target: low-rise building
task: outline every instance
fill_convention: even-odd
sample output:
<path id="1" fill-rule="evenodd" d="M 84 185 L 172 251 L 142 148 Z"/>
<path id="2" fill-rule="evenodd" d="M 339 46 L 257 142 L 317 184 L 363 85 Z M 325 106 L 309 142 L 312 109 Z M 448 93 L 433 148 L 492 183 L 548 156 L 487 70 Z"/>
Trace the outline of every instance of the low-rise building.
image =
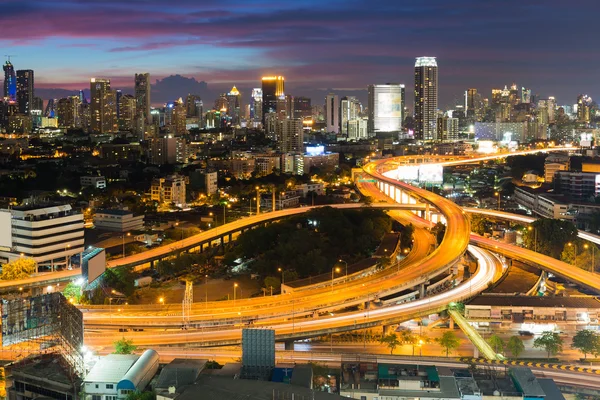
<path id="1" fill-rule="evenodd" d="M 570 158 L 568 154 L 558 153 L 550 153 L 546 158 L 544 164 L 544 177 L 546 183 L 553 183 L 555 173 L 559 171 L 568 171 L 570 166 Z"/>
<path id="2" fill-rule="evenodd" d="M 189 185 L 191 190 L 199 191 L 208 195 L 212 195 L 217 193 L 218 187 L 218 175 L 216 171 L 210 171 L 199 169 L 198 170 L 191 172 L 189 178 Z"/>
<path id="3" fill-rule="evenodd" d="M 336 168 L 339 166 L 339 153 L 323 153 L 321 154 L 305 154 L 303 158 L 303 168 L 305 173 L 309 173 L 312 167 L 321 168 L 325 168 L 329 167 Z"/>
<path id="4" fill-rule="evenodd" d="M 157 201 L 160 203 L 169 203 L 179 207 L 186 205 L 186 177 L 178 175 L 171 175 L 163 178 L 156 178 L 152 181 L 151 190 L 151 200 Z"/>
<path id="5" fill-rule="evenodd" d="M 99 229 L 118 232 L 126 232 L 143 229 L 144 224 L 144 215 L 135 216 L 131 211 L 116 209 L 103 209 L 96 212 L 94 216 L 94 225 Z"/>
<path id="6" fill-rule="evenodd" d="M 141 145 L 138 143 L 129 143 L 123 144 L 109 143 L 105 143 L 100 146 L 99 154 L 101 158 L 109 162 L 118 163 L 122 161 L 128 161 L 132 162 L 140 160 L 142 150 L 141 149 Z"/>
<path id="7" fill-rule="evenodd" d="M 158 370 L 159 362 L 159 357 L 156 351 L 148 349 L 140 356 L 132 354 L 127 355 L 119 354 L 110 354 L 101 358 L 94 366 L 85 378 L 83 383 L 82 388 L 86 396 L 84 400 L 113 400 L 124 399 L 131 393 L 138 391 L 143 391 Z"/>
<path id="8" fill-rule="evenodd" d="M 325 188 L 323 183 L 303 183 L 305 184 L 295 185 L 293 189 L 297 192 L 300 196 L 305 197 L 307 196 L 309 192 L 313 192 L 317 195 L 324 195 L 325 193 Z"/>
<path id="9" fill-rule="evenodd" d="M 84 176 L 80 177 L 80 185 L 83 187 L 91 187 L 99 189 L 102 189 L 106 188 L 106 178 L 103 176 Z"/>

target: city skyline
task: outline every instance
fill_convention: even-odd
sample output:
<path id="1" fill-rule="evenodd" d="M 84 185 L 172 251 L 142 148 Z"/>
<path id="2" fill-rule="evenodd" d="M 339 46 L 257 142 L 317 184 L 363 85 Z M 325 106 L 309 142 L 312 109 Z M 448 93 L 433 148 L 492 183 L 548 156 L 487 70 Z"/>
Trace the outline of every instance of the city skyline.
<path id="1" fill-rule="evenodd" d="M 131 88 L 135 72 L 149 72 L 153 81 L 177 74 L 207 82 L 215 93 L 228 90 L 234 85 L 241 89 L 260 87 L 261 75 L 285 75 L 289 93 L 312 97 L 332 89 L 341 94 L 360 91 L 364 102 L 367 84 L 397 82 L 411 86 L 414 57 L 436 56 L 440 65 L 440 107 L 446 106 L 470 87 L 475 87 L 488 98 L 491 88 L 513 83 L 531 88 L 542 98 L 553 96 L 562 104 L 573 104 L 580 93 L 588 93 L 593 99 L 600 88 L 593 78 L 595 55 L 591 53 L 594 26 L 589 7 L 570 7 L 558 1 L 529 3 L 505 2 L 501 6 L 464 1 L 449 6 L 442 2 L 430 2 L 425 5 L 383 4 L 374 9 L 364 2 L 328 2 L 324 4 L 307 1 L 290 5 L 259 2 L 197 3 L 184 1 L 166 9 L 162 3 L 147 0 L 142 10 L 137 3 L 125 4 L 110 1 L 86 3 L 85 7 L 74 0 L 62 0 L 49 7 L 45 3 L 30 1 L 4 3 L 2 20 L 5 27 L 2 42 L 16 69 L 36 70 L 36 89 L 44 91 L 50 88 L 76 90 L 88 87 L 90 77 L 109 78 L 114 87 Z M 572 25 L 562 18 L 567 11 L 578 26 Z M 33 22 L 27 32 L 20 29 L 25 20 Z M 576 28 L 579 40 L 569 40 Z"/>

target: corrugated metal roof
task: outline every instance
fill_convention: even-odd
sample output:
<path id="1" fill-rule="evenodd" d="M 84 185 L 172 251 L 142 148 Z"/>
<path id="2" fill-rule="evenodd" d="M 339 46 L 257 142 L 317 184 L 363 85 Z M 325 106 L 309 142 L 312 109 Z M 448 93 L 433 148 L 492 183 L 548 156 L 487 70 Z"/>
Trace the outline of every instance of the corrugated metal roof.
<path id="1" fill-rule="evenodd" d="M 138 355 L 110 354 L 99 359 L 99 360 L 85 378 L 84 383 L 98 382 L 117 383 L 125 376 L 127 372 L 138 359 Z"/>
<path id="2" fill-rule="evenodd" d="M 154 369 L 153 376 L 158 367 L 159 357 L 158 353 L 151 349 L 144 351 L 144 352 L 118 383 L 117 389 L 144 389 L 138 387 L 142 381 L 152 369 Z M 130 382 L 133 385 L 129 385 Z"/>
<path id="3" fill-rule="evenodd" d="M 517 306 L 540 307 L 556 307 L 579 308 L 585 308 L 596 309 L 600 308 L 600 303 L 595 297 L 587 296 L 554 297 L 540 296 L 508 296 L 482 295 L 472 300 L 467 306 L 471 305 L 484 306 L 504 306 L 513 307 Z"/>

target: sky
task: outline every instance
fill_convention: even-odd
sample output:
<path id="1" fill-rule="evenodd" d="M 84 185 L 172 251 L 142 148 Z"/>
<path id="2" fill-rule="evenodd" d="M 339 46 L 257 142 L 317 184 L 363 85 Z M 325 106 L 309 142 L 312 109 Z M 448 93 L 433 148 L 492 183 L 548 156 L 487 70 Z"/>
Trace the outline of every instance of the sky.
<path id="1" fill-rule="evenodd" d="M 573 104 L 579 93 L 587 93 L 594 99 L 600 95 L 600 53 L 598 49 L 600 0 L 557 1 L 553 0 L 381 0 L 377 1 L 339 0 L 178 0 L 174 1 L 156 0 L 0 0 L 1 46 L 17 69 L 34 69 L 38 93 L 51 93 L 47 89 L 88 89 L 90 77 L 110 78 L 113 88 L 131 88 L 135 72 L 150 72 L 152 81 L 177 74 L 207 83 L 213 93 L 226 91 L 235 85 L 248 93 L 252 87 L 259 87 L 262 75 L 285 75 L 287 94 L 312 96 L 315 104 L 330 90 L 341 95 L 359 93 L 364 100 L 367 84 L 392 82 L 405 83 L 409 94 L 414 84 L 414 59 L 419 56 L 438 57 L 440 107 L 451 106 L 469 86 L 476 88 L 487 98 L 492 88 L 516 83 L 529 88 L 542 97 L 555 96 L 559 104 Z M 184 97 L 188 80 L 183 79 L 178 89 Z M 152 99 L 163 101 L 164 93 Z"/>

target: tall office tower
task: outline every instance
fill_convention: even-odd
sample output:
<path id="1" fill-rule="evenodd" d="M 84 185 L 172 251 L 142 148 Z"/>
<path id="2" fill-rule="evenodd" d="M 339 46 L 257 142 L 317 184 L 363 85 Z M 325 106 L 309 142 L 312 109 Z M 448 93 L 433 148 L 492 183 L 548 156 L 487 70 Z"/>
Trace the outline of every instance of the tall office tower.
<path id="1" fill-rule="evenodd" d="M 31 108 L 31 110 L 39 110 L 40 112 L 40 114 L 43 110 L 43 99 L 39 97 L 34 97 L 33 100 Z"/>
<path id="2" fill-rule="evenodd" d="M 341 127 L 340 131 L 343 136 L 348 136 L 349 126 L 349 122 L 358 118 L 360 110 L 360 104 L 357 98 L 353 96 L 346 96 L 342 98 L 340 105 L 340 112 L 341 116 L 340 121 Z"/>
<path id="3" fill-rule="evenodd" d="M 142 115 L 148 124 L 152 124 L 152 117 L 150 112 L 151 98 L 151 94 L 150 73 L 143 73 L 137 74 L 136 72 L 135 77 L 135 82 L 134 95 L 136 99 L 136 108 L 138 115 Z"/>
<path id="4" fill-rule="evenodd" d="M 116 110 L 117 120 L 120 119 L 120 100 L 123 95 L 122 91 L 120 89 L 116 89 L 115 91 L 116 101 Z"/>
<path id="5" fill-rule="evenodd" d="M 521 103 L 531 103 L 531 89 L 529 89 L 522 87 L 521 90 Z"/>
<path id="6" fill-rule="evenodd" d="M 19 113 L 29 115 L 32 108 L 34 95 L 34 70 L 19 70 L 16 72 L 17 80 L 17 91 L 16 93 L 18 106 L 19 108 Z"/>
<path id="7" fill-rule="evenodd" d="M 279 150 L 283 153 L 304 153 L 303 140 L 303 126 L 302 119 L 298 118 L 293 118 L 289 119 L 280 120 L 276 122 L 276 133 Z"/>
<path id="8" fill-rule="evenodd" d="M 548 104 L 548 100 L 544 99 L 540 99 L 537 103 L 537 108 L 535 111 L 535 115 L 536 119 L 539 124 L 542 124 L 547 126 L 549 123 Z"/>
<path id="9" fill-rule="evenodd" d="M 237 88 L 234 85 L 230 92 L 228 92 L 226 96 L 228 105 L 228 115 L 231 117 L 232 125 L 236 126 L 240 125 L 241 121 L 242 104 L 241 103 L 241 95 Z"/>
<path id="10" fill-rule="evenodd" d="M 227 112 L 229 107 L 226 93 L 221 93 L 219 97 L 215 100 L 213 109 L 219 111 L 223 112 Z"/>
<path id="11" fill-rule="evenodd" d="M 288 94 L 286 95 L 285 96 L 285 112 L 286 118 L 300 118 L 297 116 L 295 116 L 294 111 L 294 96 Z"/>
<path id="12" fill-rule="evenodd" d="M 517 105 L 520 101 L 519 92 L 516 83 L 512 83 L 510 91 L 509 94 L 509 102 L 512 106 Z"/>
<path id="13" fill-rule="evenodd" d="M 188 94 L 186 98 L 186 114 L 188 118 L 196 118 L 201 117 L 203 109 L 203 104 L 200 96 L 192 94 Z"/>
<path id="14" fill-rule="evenodd" d="M 124 131 L 128 131 L 132 132 L 136 129 L 137 115 L 137 99 L 131 95 L 125 94 L 120 97 L 119 102 L 119 116 L 118 118 L 119 130 Z"/>
<path id="15" fill-rule="evenodd" d="M 497 89 L 492 89 L 492 96 L 491 100 L 493 106 L 494 105 L 500 104 L 502 95 L 502 89 L 499 89 L 495 88 Z"/>
<path id="16" fill-rule="evenodd" d="M 401 132 L 404 114 L 402 106 L 404 103 L 403 95 L 404 95 L 404 84 L 388 83 L 386 84 L 368 85 L 368 130 L 369 136 L 373 136 L 377 133 L 382 132 Z"/>
<path id="17" fill-rule="evenodd" d="M 97 133 L 113 133 L 118 131 L 116 99 L 116 92 L 110 89 L 110 80 L 104 79 L 91 78 L 90 84 L 91 100 L 90 108 L 91 128 L 92 132 Z"/>
<path id="18" fill-rule="evenodd" d="M 294 97 L 293 102 L 293 116 L 296 118 L 300 118 L 304 120 L 312 119 L 312 112 L 311 99 L 307 97 L 303 97 L 299 96 L 300 97 Z"/>
<path id="19" fill-rule="evenodd" d="M 81 102 L 79 96 L 70 96 L 68 97 L 59 99 L 56 106 L 57 111 L 58 123 L 59 127 L 64 128 L 77 128 L 81 127 L 82 120 L 81 115 Z"/>
<path id="20" fill-rule="evenodd" d="M 256 123 L 263 121 L 263 93 L 261 88 L 254 88 L 251 93 L 250 114 L 250 118 Z"/>
<path id="21" fill-rule="evenodd" d="M 9 99 L 11 101 L 17 101 L 16 94 L 17 90 L 16 89 L 16 77 L 14 67 L 8 59 L 3 67 L 4 73 L 4 97 Z"/>
<path id="22" fill-rule="evenodd" d="M 437 121 L 438 93 L 438 69 L 437 62 L 435 57 L 417 57 L 415 65 L 415 137 L 420 140 L 436 140 L 437 132 Z"/>
<path id="23" fill-rule="evenodd" d="M 57 101 L 56 99 L 49 99 L 45 109 L 44 116 L 47 118 L 54 118 L 55 116 L 55 109 Z"/>
<path id="24" fill-rule="evenodd" d="M 459 139 L 459 119 L 457 118 L 450 117 L 446 115 L 438 117 L 437 127 L 438 131 L 437 136 L 438 140 L 447 141 L 454 141 Z"/>
<path id="25" fill-rule="evenodd" d="M 466 93 L 466 112 L 468 117 L 476 121 L 480 121 L 483 116 L 483 101 L 481 97 L 476 88 L 469 88 Z"/>
<path id="26" fill-rule="evenodd" d="M 326 96 L 325 108 L 326 128 L 326 132 L 339 134 L 339 115 L 340 117 L 339 108 L 340 104 L 338 95 L 331 93 Z"/>
<path id="27" fill-rule="evenodd" d="M 171 125 L 171 132 L 173 132 L 177 135 L 183 135 L 187 133 L 186 124 L 186 118 L 187 110 L 185 106 L 182 97 L 176 101 L 172 110 Z"/>
<path id="28" fill-rule="evenodd" d="M 87 98 L 86 100 L 84 92 L 83 90 L 79 90 L 79 96 L 81 103 L 87 103 Z"/>
<path id="29" fill-rule="evenodd" d="M 577 99 L 577 118 L 578 122 L 583 123 L 589 123 L 591 119 L 591 112 L 592 100 L 591 96 L 580 94 Z"/>
<path id="30" fill-rule="evenodd" d="M 262 78 L 262 110 L 263 116 L 262 121 L 264 125 L 264 114 L 272 112 L 277 113 L 279 98 L 284 95 L 285 91 L 284 82 L 284 76 L 269 76 Z"/>
<path id="31" fill-rule="evenodd" d="M 556 105 L 556 101 L 554 97 L 550 96 L 548 99 L 547 103 L 548 113 L 548 119 L 550 123 L 554 122 L 555 120 Z"/>

